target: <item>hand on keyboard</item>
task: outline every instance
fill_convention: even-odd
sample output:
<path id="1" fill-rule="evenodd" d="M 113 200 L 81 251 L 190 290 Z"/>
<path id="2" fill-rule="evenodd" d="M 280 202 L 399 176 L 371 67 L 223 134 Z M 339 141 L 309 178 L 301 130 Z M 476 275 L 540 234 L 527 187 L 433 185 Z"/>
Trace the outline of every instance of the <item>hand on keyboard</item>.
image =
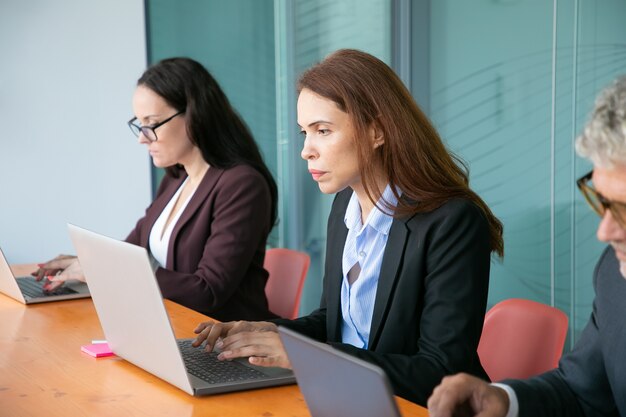
<path id="1" fill-rule="evenodd" d="M 222 350 L 217 357 L 221 360 L 229 360 L 237 358 L 247 357 L 250 364 L 261 366 L 279 367 L 291 369 L 291 365 L 278 334 L 276 325 L 269 322 L 256 322 L 238 321 L 225 323 L 209 322 L 202 322 L 194 331 L 199 336 L 193 341 L 192 346 L 197 347 L 206 341 L 206 351 L 211 352 L 214 347 Z"/>
<path id="2" fill-rule="evenodd" d="M 81 281 L 85 281 L 84 275 L 81 267 L 78 261 L 77 257 L 69 255 L 60 255 L 55 258 L 45 263 L 38 265 L 39 269 L 31 273 L 37 280 L 41 280 L 45 278 L 49 281 L 44 284 L 43 288 L 46 293 L 52 292 L 59 288 L 67 280 L 72 279 Z"/>
<path id="3" fill-rule="evenodd" d="M 212 352 L 218 340 L 234 334 L 243 332 L 266 331 L 270 331 L 277 332 L 277 327 L 273 323 L 267 322 L 234 321 L 221 323 L 222 322 L 208 321 L 199 324 L 194 331 L 198 335 L 191 345 L 197 347 L 206 341 L 205 351 Z"/>

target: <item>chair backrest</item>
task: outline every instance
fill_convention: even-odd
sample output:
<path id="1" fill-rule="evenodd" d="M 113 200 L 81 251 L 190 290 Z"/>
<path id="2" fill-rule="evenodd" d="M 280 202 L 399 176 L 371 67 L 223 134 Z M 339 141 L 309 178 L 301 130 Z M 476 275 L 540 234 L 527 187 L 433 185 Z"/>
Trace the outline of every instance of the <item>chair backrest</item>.
<path id="1" fill-rule="evenodd" d="M 264 267 L 269 273 L 269 277 L 265 289 L 270 311 L 284 318 L 295 319 L 298 315 L 301 294 L 304 282 L 310 263 L 310 257 L 306 253 L 294 250 L 281 248 L 270 248 L 266 252 Z"/>
<path id="2" fill-rule="evenodd" d="M 485 370 L 492 381 L 499 381 L 505 379 L 523 379 L 540 374 L 557 366 L 563 350 L 568 327 L 568 318 L 563 312 L 553 307 L 533 301 L 522 299 L 508 299 L 498 303 L 489 310 L 486 315 L 482 334 L 478 349 L 480 360 Z"/>

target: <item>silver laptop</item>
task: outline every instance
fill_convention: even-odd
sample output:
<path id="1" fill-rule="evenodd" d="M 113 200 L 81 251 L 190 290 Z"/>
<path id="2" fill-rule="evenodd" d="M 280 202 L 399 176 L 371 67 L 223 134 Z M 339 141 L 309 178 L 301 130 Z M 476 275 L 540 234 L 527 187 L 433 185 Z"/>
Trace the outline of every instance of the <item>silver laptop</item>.
<path id="1" fill-rule="evenodd" d="M 145 248 L 117 240 L 68 224 L 69 232 L 89 286 L 97 313 L 108 344 L 115 354 L 192 395 L 202 395 L 244 390 L 296 383 L 293 373 L 287 369 L 256 367 L 249 364 L 247 360 L 219 361 L 216 353 L 207 353 L 201 348 L 191 348 L 191 339 L 176 339 L 147 252 Z M 199 323 L 189 323 L 190 329 Z"/>
<path id="2" fill-rule="evenodd" d="M 31 304 L 72 299 L 85 298 L 90 296 L 89 290 L 86 284 L 78 281 L 68 281 L 62 286 L 52 292 L 44 292 L 43 287 L 44 281 L 38 281 L 33 277 L 28 276 L 20 277 L 15 277 L 1 249 L 0 251 L 0 292 L 24 304 Z"/>
<path id="3" fill-rule="evenodd" d="M 294 371 L 300 389 L 303 394 L 312 417 L 401 417 L 389 382 L 383 370 L 374 365 L 301 335 L 284 327 L 279 327 L 279 333 Z"/>

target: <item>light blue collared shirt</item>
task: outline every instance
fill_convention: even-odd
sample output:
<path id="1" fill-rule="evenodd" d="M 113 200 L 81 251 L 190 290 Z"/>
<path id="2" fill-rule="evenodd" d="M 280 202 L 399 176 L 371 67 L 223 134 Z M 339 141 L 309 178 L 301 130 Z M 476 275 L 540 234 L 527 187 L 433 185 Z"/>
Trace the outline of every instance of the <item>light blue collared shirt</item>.
<path id="1" fill-rule="evenodd" d="M 379 276 L 384 252 L 393 218 L 374 207 L 363 225 L 361 221 L 361 208 L 356 193 L 353 193 L 347 207 L 344 219 L 348 232 L 343 252 L 342 265 L 343 278 L 341 292 L 342 326 L 342 342 L 361 348 L 367 348 Z M 386 211 L 383 200 L 395 206 L 397 201 L 388 184 L 377 205 Z M 357 280 L 350 286 L 348 279 L 348 273 L 358 261 L 361 270 Z"/>

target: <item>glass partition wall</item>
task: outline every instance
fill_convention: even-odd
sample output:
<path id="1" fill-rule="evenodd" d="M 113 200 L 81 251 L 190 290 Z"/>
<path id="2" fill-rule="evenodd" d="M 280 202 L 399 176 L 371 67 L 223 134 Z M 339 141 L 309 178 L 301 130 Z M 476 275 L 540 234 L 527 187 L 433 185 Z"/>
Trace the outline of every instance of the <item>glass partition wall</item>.
<path id="1" fill-rule="evenodd" d="M 573 142 L 585 121 L 598 91 L 626 67 L 626 4 L 619 0 L 470 0 L 234 0 L 226 1 L 210 0 L 146 0 L 149 62 L 172 56 L 190 56 L 208 67 L 251 129 L 279 186 L 280 219 L 271 235 L 270 245 L 307 251 L 312 259 L 301 305 L 303 315 L 317 307 L 321 293 L 327 217 L 333 197 L 321 194 L 300 157 L 301 142 L 295 116 L 297 75 L 335 49 L 347 47 L 368 51 L 394 67 L 440 132 L 448 147 L 469 164 L 471 185 L 486 201 L 505 225 L 505 259 L 493 259 L 489 304 L 512 297 L 527 298 L 557 306 L 570 316 L 570 343 L 574 342 L 588 318 L 593 297 L 591 274 L 603 246 L 594 239 L 599 218 L 586 207 L 574 184 L 591 166 L 574 154 Z M 161 177 L 155 172 L 155 186 Z"/>
<path id="2" fill-rule="evenodd" d="M 574 154 L 574 140 L 583 127 L 599 90 L 621 73 L 625 73 L 626 29 L 621 21 L 626 15 L 626 4 L 619 1 L 560 0 L 556 1 L 472 1 L 439 0 L 430 2 L 430 36 L 428 61 L 430 66 L 430 116 L 451 149 L 470 165 L 472 186 L 487 202 L 505 225 L 505 257 L 503 261 L 493 261 L 489 304 L 511 297 L 527 298 L 556 306 L 568 314 L 570 321 L 570 347 L 589 318 L 593 297 L 592 278 L 593 268 L 604 246 L 595 239 L 595 232 L 599 219 L 586 205 L 575 184 L 575 180 L 587 172 L 591 165 Z"/>

